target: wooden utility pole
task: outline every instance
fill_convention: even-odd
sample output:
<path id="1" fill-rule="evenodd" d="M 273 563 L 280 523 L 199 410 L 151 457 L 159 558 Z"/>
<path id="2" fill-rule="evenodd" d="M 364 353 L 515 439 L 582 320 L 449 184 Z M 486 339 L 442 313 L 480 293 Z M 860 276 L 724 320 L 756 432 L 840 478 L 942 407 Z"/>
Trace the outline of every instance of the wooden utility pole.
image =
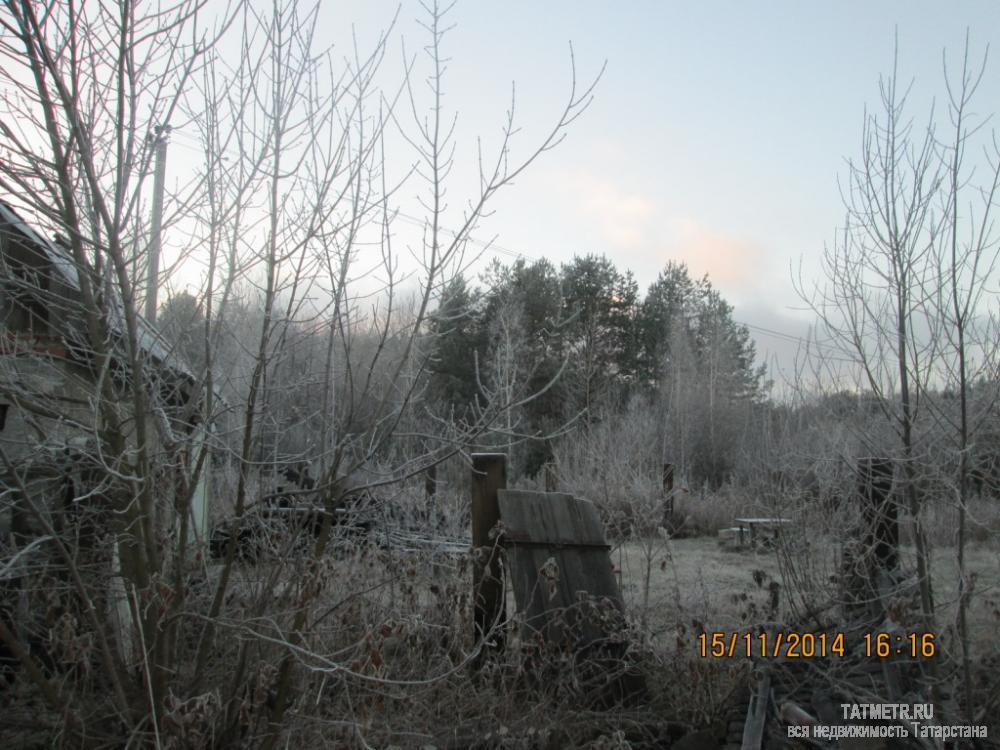
<path id="1" fill-rule="evenodd" d="M 472 546 L 477 552 L 473 569 L 474 621 L 474 636 L 477 644 L 483 641 L 496 623 L 503 621 L 505 613 L 504 593 L 498 540 L 489 536 L 500 519 L 497 490 L 506 489 L 506 455 L 497 453 L 472 454 Z M 502 636 L 498 633 L 493 635 L 496 649 L 502 648 Z"/>
<path id="2" fill-rule="evenodd" d="M 167 144 L 171 127 L 167 125 L 154 127 L 155 136 L 154 145 L 155 157 L 151 232 L 147 262 L 147 280 L 145 306 L 145 317 L 151 324 L 156 322 L 158 288 L 159 260 L 161 245 L 161 236 Z"/>

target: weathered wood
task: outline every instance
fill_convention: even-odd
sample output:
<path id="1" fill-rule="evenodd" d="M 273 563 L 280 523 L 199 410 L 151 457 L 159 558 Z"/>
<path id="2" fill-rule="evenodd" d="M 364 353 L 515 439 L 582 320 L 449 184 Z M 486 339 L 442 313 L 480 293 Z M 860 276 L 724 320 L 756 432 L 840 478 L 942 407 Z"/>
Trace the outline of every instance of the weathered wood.
<path id="1" fill-rule="evenodd" d="M 504 490 L 498 494 L 505 539 L 513 543 L 526 542 L 546 543 L 552 546 L 569 545 L 596 545 L 608 548 L 603 526 L 595 507 L 589 501 L 577 499 L 567 493 L 545 493 L 515 490 Z"/>
<path id="2" fill-rule="evenodd" d="M 642 700 L 647 693 L 644 679 L 627 657 L 627 645 L 623 635 L 626 628 L 623 601 L 615 578 L 603 527 L 595 507 L 590 503 L 565 494 L 505 490 L 498 493 L 505 545 L 517 607 L 523 618 L 522 640 L 572 654 L 588 702 L 605 706 Z"/>
<path id="3" fill-rule="evenodd" d="M 664 462 L 662 466 L 662 491 L 664 500 L 663 509 L 663 527 L 670 529 L 673 523 L 673 518 L 675 510 L 674 493 L 674 468 L 673 464 Z"/>
<path id="4" fill-rule="evenodd" d="M 425 472 L 425 494 L 428 499 L 432 498 L 436 495 L 437 487 L 437 465 L 435 464 L 427 468 Z"/>
<path id="5" fill-rule="evenodd" d="M 498 491 L 506 488 L 506 455 L 493 453 L 472 454 L 472 547 L 478 550 L 473 568 L 474 622 L 474 636 L 477 644 L 482 641 L 495 625 L 505 619 L 505 606 L 499 545 L 497 538 L 491 538 L 491 533 L 500 519 L 498 500 Z M 502 648 L 502 633 L 495 632 L 492 639 L 495 649 Z"/>
<path id="6" fill-rule="evenodd" d="M 670 496 L 674 488 L 674 466 L 670 463 L 663 463 L 662 470 L 662 487 L 664 496 Z"/>
<path id="7" fill-rule="evenodd" d="M 756 690 L 749 703 L 746 721 L 744 725 L 741 750 L 760 750 L 763 740 L 764 732 L 768 714 L 767 710 L 770 699 L 771 672 L 765 669 L 761 675 Z"/>
<path id="8" fill-rule="evenodd" d="M 563 643 L 577 650 L 607 637 L 607 624 L 601 621 L 610 618 L 621 624 L 617 615 L 623 612 L 623 606 L 607 551 L 603 549 L 569 547 L 562 549 L 516 545 L 508 552 L 517 608 L 523 613 L 525 626 L 530 630 L 543 636 L 547 643 Z"/>
<path id="9" fill-rule="evenodd" d="M 864 541 L 865 549 L 871 551 L 873 565 L 888 571 L 895 571 L 898 567 L 898 553 L 899 537 L 897 504 L 891 497 L 893 478 L 893 465 L 891 460 L 886 458 L 864 458 L 859 461 L 858 469 L 859 479 L 858 493 L 861 499 L 865 524 Z"/>

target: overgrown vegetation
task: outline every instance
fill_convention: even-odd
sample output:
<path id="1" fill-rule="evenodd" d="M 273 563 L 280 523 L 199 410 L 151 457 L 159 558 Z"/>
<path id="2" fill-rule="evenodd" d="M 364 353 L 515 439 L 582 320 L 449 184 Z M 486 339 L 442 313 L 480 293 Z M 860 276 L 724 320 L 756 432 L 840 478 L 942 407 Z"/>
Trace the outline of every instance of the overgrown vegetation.
<path id="1" fill-rule="evenodd" d="M 827 255 L 827 286 L 802 286 L 821 324 L 792 397 L 775 401 L 749 332 L 712 282 L 671 261 L 643 294 L 630 271 L 601 255 L 583 255 L 557 268 L 547 260 L 494 263 L 477 276 L 468 271 L 477 227 L 494 196 L 553 147 L 588 105 L 600 73 L 582 85 L 574 65 L 565 107 L 529 147 L 521 147 L 511 106 L 497 150 L 462 151 L 443 100 L 447 10 L 426 6 L 426 45 L 387 88 L 382 84 L 390 30 L 342 62 L 315 44 L 318 11 L 289 0 L 262 6 L 239 2 L 209 22 L 199 2 L 46 4 L 10 1 L 2 5 L 0 185 L 3 189 L 0 504 L 0 724 L 22 745 L 82 747 L 660 747 L 701 726 L 724 724 L 747 681 L 747 661 L 700 658 L 696 636 L 711 630 L 834 623 L 849 600 L 845 582 L 863 566 L 858 459 L 886 458 L 896 467 L 892 506 L 903 508 L 902 562 L 889 581 L 894 616 L 940 633 L 944 657 L 922 675 L 957 721 L 991 721 L 1000 704 L 994 624 L 1000 466 L 995 273 L 999 250 L 991 219 L 1000 165 L 991 139 L 976 173 L 966 155 L 987 133 L 970 108 L 981 73 L 967 52 L 959 78 L 947 78 L 952 129 L 913 128 L 895 73 L 882 84 L 881 110 L 864 121 L 864 148 L 844 191 L 851 222 Z M 583 670 L 570 649 L 531 653 L 517 638 L 482 668 L 471 624 L 471 553 L 454 553 L 468 532 L 468 454 L 482 449 L 507 452 L 511 485 L 557 487 L 597 503 L 608 525 L 627 606 L 631 660 L 649 677 L 649 705 L 609 708 L 587 704 Z M 167 193 L 163 215 L 150 223 L 150 179 L 163 126 L 181 118 L 198 131 L 199 161 L 188 181 Z M 771 548 L 731 552 L 717 548 L 714 535 L 740 515 L 789 517 L 799 531 Z M 153 223 L 186 240 L 161 273 L 157 329 L 138 312 L 158 292 L 145 284 Z M 398 248 L 396 199 L 402 188 L 418 190 L 424 211 L 413 246 Z M 464 156 L 475 167 L 478 189 L 456 213 L 444 199 Z M 182 266 L 197 279 L 184 292 L 170 288 L 171 275 Z M 404 143 L 412 169 L 385 156 Z M 663 464 L 673 465 L 674 488 L 664 491 Z M 346 522 L 363 506 L 373 519 Z M 295 509 L 306 522 L 280 520 Z"/>

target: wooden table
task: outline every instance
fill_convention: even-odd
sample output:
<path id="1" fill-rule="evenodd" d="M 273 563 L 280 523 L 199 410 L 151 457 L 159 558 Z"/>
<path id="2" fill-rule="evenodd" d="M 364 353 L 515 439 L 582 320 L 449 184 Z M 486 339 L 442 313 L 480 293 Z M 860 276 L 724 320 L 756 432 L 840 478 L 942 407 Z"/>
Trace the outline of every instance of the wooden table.
<path id="1" fill-rule="evenodd" d="M 741 546 L 745 543 L 745 533 L 748 533 L 748 540 L 751 546 L 755 544 L 758 530 L 768 531 L 772 532 L 772 537 L 777 537 L 780 533 L 782 527 L 792 522 L 790 518 L 770 517 L 751 517 L 747 518 L 736 518 L 735 523 L 739 531 L 739 542 Z"/>

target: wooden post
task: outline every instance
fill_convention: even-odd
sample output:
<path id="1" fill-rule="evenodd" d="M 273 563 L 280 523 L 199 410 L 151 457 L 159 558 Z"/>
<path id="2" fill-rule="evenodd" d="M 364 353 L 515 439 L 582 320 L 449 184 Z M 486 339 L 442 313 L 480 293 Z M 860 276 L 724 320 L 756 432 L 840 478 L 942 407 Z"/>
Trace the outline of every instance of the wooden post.
<path id="1" fill-rule="evenodd" d="M 862 499 L 863 515 L 865 521 L 864 540 L 864 548 L 867 554 L 871 554 L 874 565 L 888 571 L 895 571 L 898 566 L 898 552 L 899 534 L 897 512 L 897 506 L 890 496 L 893 480 L 893 465 L 891 459 L 881 458 L 864 458 L 859 461 L 859 493 Z"/>
<path id="2" fill-rule="evenodd" d="M 894 468 L 892 460 L 887 458 L 864 458 L 859 461 L 859 493 L 861 497 L 864 523 L 860 571 L 865 578 L 859 582 L 860 593 L 867 601 L 867 616 L 876 622 L 884 617 L 898 569 L 898 553 L 899 537 L 897 501 L 891 496 Z M 901 686 L 904 679 L 900 664 L 883 660 L 881 666 L 889 701 L 898 702 L 903 694 Z"/>
<path id="3" fill-rule="evenodd" d="M 664 462 L 662 466 L 662 491 L 664 499 L 664 527 L 668 529 L 671 528 L 674 514 L 674 468 L 673 464 Z"/>
<path id="4" fill-rule="evenodd" d="M 664 495 L 669 496 L 672 494 L 674 486 L 674 466 L 670 463 L 664 463 L 662 470 L 662 486 Z"/>
<path id="5" fill-rule="evenodd" d="M 425 495 L 428 500 L 432 499 L 436 494 L 437 484 L 437 463 L 427 468 L 425 474 Z"/>
<path id="6" fill-rule="evenodd" d="M 473 568 L 474 632 L 476 643 L 481 642 L 496 622 L 502 622 L 505 616 L 505 606 L 502 576 L 497 540 L 489 535 L 499 520 L 498 490 L 506 488 L 506 455 L 495 453 L 472 454 L 472 544 L 474 549 L 483 549 L 483 556 L 476 556 Z M 494 637 L 495 649 L 499 650 L 502 646 L 502 634 L 496 633 Z"/>

